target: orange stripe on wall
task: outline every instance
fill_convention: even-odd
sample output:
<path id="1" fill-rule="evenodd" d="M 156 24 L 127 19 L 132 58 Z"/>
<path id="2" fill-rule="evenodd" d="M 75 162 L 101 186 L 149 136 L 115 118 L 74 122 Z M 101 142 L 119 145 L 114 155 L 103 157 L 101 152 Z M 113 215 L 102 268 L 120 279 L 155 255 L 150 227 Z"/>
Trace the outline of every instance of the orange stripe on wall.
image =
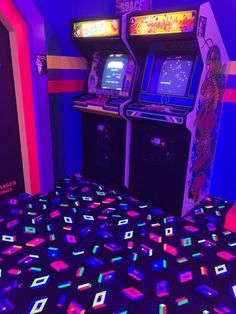
<path id="1" fill-rule="evenodd" d="M 236 75 L 236 61 L 231 61 L 230 64 L 229 74 L 232 75 Z"/>
<path id="2" fill-rule="evenodd" d="M 48 69 L 69 69 L 86 70 L 87 68 L 87 62 L 85 58 L 81 57 L 60 56 L 55 56 L 49 55 L 47 57 L 47 61 Z"/>
<path id="3" fill-rule="evenodd" d="M 224 97 L 224 101 L 227 102 L 236 103 L 236 90 L 234 89 L 227 89 L 225 92 Z"/>
<path id="4" fill-rule="evenodd" d="M 83 80 L 67 80 L 63 81 L 49 81 L 48 84 L 48 92 L 51 93 L 57 93 L 74 92 L 80 92 L 84 90 L 85 85 L 85 81 Z"/>

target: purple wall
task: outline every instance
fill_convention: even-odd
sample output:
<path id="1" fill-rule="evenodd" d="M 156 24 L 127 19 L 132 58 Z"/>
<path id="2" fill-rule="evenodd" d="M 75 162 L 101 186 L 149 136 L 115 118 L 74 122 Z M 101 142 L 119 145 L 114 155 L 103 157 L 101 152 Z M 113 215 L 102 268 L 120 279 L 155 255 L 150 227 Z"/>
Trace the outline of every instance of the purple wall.
<path id="1" fill-rule="evenodd" d="M 77 93 L 65 93 L 63 94 L 50 94 L 50 105 L 51 121 L 53 144 L 53 154 L 54 172 L 56 177 L 64 177 L 80 171 L 82 167 L 81 150 L 81 140 L 80 113 L 72 108 L 72 98 L 79 94 Z M 47 55 L 66 56 L 80 56 L 80 52 L 75 47 L 70 38 L 70 30 L 69 21 L 73 18 L 79 15 L 83 17 L 94 15 L 101 16 L 105 14 L 109 14 L 113 10 L 114 4 L 111 0 L 104 0 L 82 1 L 69 0 L 65 2 L 53 0 L 34 0 L 45 21 L 47 49 Z"/>
<path id="2" fill-rule="evenodd" d="M 46 75 L 40 76 L 36 73 L 35 62 L 35 54 L 47 54 L 46 45 L 44 20 L 37 8 L 32 0 L 14 0 L 14 2 L 22 16 L 29 26 L 29 38 L 31 54 L 31 61 L 34 97 L 36 129 L 37 133 L 37 140 L 39 155 L 40 184 L 40 188 L 42 193 L 50 191 L 54 185 L 52 154 L 52 149 L 50 119 L 49 109 L 48 88 L 48 81 Z"/>

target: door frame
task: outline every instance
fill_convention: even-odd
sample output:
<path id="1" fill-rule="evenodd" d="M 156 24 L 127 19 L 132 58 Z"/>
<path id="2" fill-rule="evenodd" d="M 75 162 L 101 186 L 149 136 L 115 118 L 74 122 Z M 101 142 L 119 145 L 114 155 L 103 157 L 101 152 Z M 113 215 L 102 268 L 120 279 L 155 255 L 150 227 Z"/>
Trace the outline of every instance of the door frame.
<path id="1" fill-rule="evenodd" d="M 32 71 L 33 71 L 31 60 L 32 60 L 31 43 L 29 39 L 29 25 L 23 18 L 18 8 L 11 0 L 0 0 L 0 20 L 9 32 L 12 60 L 16 99 L 19 129 L 24 179 L 25 187 L 25 191 L 30 194 L 36 194 L 40 192 L 47 192 L 53 187 L 52 160 L 49 160 L 48 175 L 49 173 L 50 182 L 45 189 L 45 181 L 46 171 L 41 171 L 46 168 L 42 161 L 47 153 L 39 146 L 40 140 L 42 143 L 42 132 L 45 137 L 45 129 L 40 129 L 37 123 L 40 113 L 40 104 L 36 104 L 34 96 L 36 86 L 33 85 Z M 51 139 L 50 125 L 48 124 L 46 129 L 47 141 L 50 144 L 49 148 L 51 151 L 51 142 L 47 138 Z M 48 116 L 45 122 L 49 121 L 49 107 L 48 110 Z M 47 89 L 43 91 L 46 95 L 48 91 Z"/>

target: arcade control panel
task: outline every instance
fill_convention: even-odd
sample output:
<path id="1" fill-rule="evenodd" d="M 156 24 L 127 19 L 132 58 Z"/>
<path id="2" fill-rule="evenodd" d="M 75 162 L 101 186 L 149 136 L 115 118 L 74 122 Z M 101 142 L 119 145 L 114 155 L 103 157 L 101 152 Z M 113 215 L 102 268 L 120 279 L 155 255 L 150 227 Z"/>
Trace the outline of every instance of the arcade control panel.
<path id="1" fill-rule="evenodd" d="M 163 122 L 178 124 L 184 124 L 185 120 L 185 118 L 191 110 L 189 108 L 170 106 L 162 104 L 152 103 L 141 102 L 137 102 L 128 106 L 126 113 L 127 117 L 132 118 L 132 117 L 139 118 L 155 120 Z"/>
<path id="2" fill-rule="evenodd" d="M 76 98 L 73 103 L 75 107 L 83 109 L 82 108 L 82 107 L 87 108 L 100 107 L 100 109 L 105 110 L 117 112 L 119 107 L 123 102 L 123 100 L 118 98 L 112 98 L 108 96 L 102 95 L 95 95 L 85 94 Z M 96 109 L 100 110 L 97 108 L 96 108 Z"/>
<path id="3" fill-rule="evenodd" d="M 193 83 L 192 76 L 197 75 L 199 59 L 195 57 L 190 58 L 189 56 L 182 55 L 178 53 L 174 55 L 173 52 L 164 53 L 157 51 L 155 57 L 151 54 L 147 56 L 145 70 L 143 76 L 143 80 L 137 102 L 125 106 L 125 116 L 129 119 L 135 118 L 138 119 L 145 119 L 174 124 L 185 125 L 188 114 L 193 110 L 194 100 L 193 91 L 195 87 Z"/>
<path id="4" fill-rule="evenodd" d="M 236 234 L 223 228 L 224 219 L 232 205 L 222 200 L 208 197 L 185 217 L 179 218 L 100 185 L 85 181 L 79 174 L 57 183 L 54 191 L 46 195 L 39 195 L 32 197 L 26 194 L 2 204 L 0 209 L 0 277 L 0 313 L 34 314 L 39 313 L 56 313 L 79 314 L 83 313 L 120 314 L 128 313 L 133 314 L 175 314 L 221 314 L 236 313 Z"/>

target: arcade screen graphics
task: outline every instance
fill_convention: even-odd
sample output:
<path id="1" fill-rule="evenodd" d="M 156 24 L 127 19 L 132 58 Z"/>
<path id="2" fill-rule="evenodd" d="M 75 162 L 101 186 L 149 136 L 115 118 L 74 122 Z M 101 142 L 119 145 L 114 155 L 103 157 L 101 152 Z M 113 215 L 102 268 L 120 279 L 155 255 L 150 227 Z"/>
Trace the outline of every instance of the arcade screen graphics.
<path id="1" fill-rule="evenodd" d="M 192 57 L 185 56 L 187 57 L 179 56 L 167 56 L 162 58 L 156 58 L 152 69 L 152 74 L 151 78 L 148 92 L 154 94 L 160 94 L 178 96 L 185 96 L 188 87 L 192 72 L 194 62 Z"/>
<path id="2" fill-rule="evenodd" d="M 73 25 L 74 38 L 79 38 L 98 37 L 110 37 L 119 36 L 120 30 L 120 23 L 119 19 L 111 19 L 109 20 L 104 20 L 88 21 L 74 22 Z"/>
<path id="3" fill-rule="evenodd" d="M 103 73 L 102 82 L 102 87 L 103 89 L 122 90 L 124 80 L 125 72 L 128 62 L 128 56 L 126 55 L 109 55 L 109 57 L 107 58 Z"/>
<path id="4" fill-rule="evenodd" d="M 131 17 L 130 22 L 130 35 L 133 36 L 153 35 L 162 34 L 167 34 L 186 33 L 193 32 L 195 28 L 197 19 L 197 10 L 189 10 L 191 11 L 168 12 L 157 14 L 138 16 Z"/>
<path id="5" fill-rule="evenodd" d="M 94 94 L 102 94 L 117 97 L 128 97 L 130 92 L 131 87 L 135 68 L 134 60 L 127 54 L 110 53 L 104 52 L 94 52 L 91 70 L 89 75 L 88 84 L 88 92 Z"/>

